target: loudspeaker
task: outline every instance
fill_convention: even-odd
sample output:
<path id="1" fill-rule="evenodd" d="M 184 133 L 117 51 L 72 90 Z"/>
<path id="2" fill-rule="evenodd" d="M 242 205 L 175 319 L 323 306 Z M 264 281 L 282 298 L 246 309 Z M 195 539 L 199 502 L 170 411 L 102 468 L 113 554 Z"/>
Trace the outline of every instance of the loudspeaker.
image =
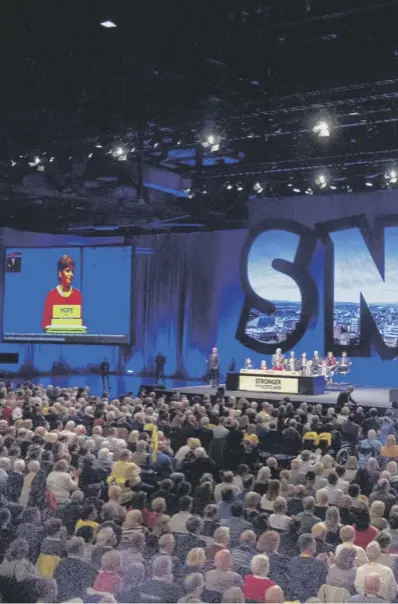
<path id="1" fill-rule="evenodd" d="M 390 389 L 389 394 L 389 402 L 391 402 L 398 401 L 398 389 Z"/>
<path id="2" fill-rule="evenodd" d="M 0 353 L 0 364 L 18 364 L 19 362 L 19 353 Z"/>

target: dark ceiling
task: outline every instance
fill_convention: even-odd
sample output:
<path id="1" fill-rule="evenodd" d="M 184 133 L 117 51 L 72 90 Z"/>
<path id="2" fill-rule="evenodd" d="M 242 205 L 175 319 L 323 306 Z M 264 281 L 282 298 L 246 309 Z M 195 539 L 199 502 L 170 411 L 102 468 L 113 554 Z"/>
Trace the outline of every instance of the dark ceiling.
<path id="1" fill-rule="evenodd" d="M 261 178 L 281 183 L 308 181 L 315 169 L 326 166 L 343 181 L 349 172 L 355 178 L 382 172 L 398 157 L 397 131 L 398 1 L 336 0 L 201 1 L 159 0 L 58 2 L 41 0 L 34 3 L 7 3 L 2 9 L 0 25 L 0 159 L 7 161 L 11 155 L 45 148 L 51 153 L 75 154 L 88 141 L 133 140 L 139 131 L 149 152 L 156 144 L 194 146 L 205 131 L 220 134 L 222 151 L 240 159 L 238 168 L 229 168 L 219 161 L 215 168 L 196 174 L 198 182 L 228 178 L 250 184 Z M 331 122 L 332 136 L 324 141 L 313 136 L 312 126 L 323 118 Z M 118 27 L 108 30 L 99 25 L 104 19 L 112 19 Z"/>

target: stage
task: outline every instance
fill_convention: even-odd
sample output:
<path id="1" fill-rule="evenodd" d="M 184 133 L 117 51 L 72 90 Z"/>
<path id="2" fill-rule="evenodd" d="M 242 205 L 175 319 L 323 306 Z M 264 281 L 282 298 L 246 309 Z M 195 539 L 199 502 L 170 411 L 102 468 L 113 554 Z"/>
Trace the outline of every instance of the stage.
<path id="1" fill-rule="evenodd" d="M 332 405 L 336 403 L 339 392 L 338 390 L 333 391 L 329 391 L 323 394 L 313 395 L 286 395 L 267 393 L 235 391 L 226 391 L 224 393 L 228 396 L 233 396 L 237 398 L 246 398 L 250 400 L 281 400 L 284 396 L 288 396 L 292 402 L 301 402 L 305 401 L 310 403 Z M 390 396 L 390 388 L 359 387 L 354 390 L 352 397 L 359 405 L 364 407 L 387 408 L 391 408 Z M 179 392 L 188 396 L 201 395 L 208 394 L 215 395 L 217 390 L 208 386 L 190 386 L 179 388 L 167 389 L 166 392 Z"/>
<path id="2" fill-rule="evenodd" d="M 51 384 L 62 388 L 74 386 L 89 386 L 91 394 L 102 394 L 102 384 L 100 375 L 86 374 L 74 374 L 72 375 L 58 375 L 34 377 L 29 378 L 33 383 L 47 385 Z M 140 377 L 136 375 L 110 375 L 110 392 L 111 398 L 130 392 L 135 396 L 143 384 L 150 386 L 155 390 L 157 385 L 154 378 L 148 377 Z M 390 408 L 391 404 L 389 398 L 390 388 L 356 387 L 352 397 L 360 405 L 365 407 Z M 179 392 L 188 396 L 211 394 L 213 397 L 216 393 L 216 389 L 198 382 L 179 380 L 169 378 L 159 384 L 164 386 L 166 393 L 171 394 Z M 318 395 L 286 395 L 294 402 L 300 402 L 304 401 L 329 405 L 335 405 L 339 391 L 337 390 Z M 254 400 L 279 400 L 285 395 L 267 393 L 235 391 L 225 391 L 228 396 L 242 397 Z M 14 384 L 25 381 L 23 378 L 11 379 Z"/>

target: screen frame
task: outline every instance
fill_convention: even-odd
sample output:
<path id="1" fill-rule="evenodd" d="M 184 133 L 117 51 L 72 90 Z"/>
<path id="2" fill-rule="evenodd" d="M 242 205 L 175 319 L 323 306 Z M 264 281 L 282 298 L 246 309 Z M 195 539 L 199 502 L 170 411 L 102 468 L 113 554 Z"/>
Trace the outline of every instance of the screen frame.
<path id="1" fill-rule="evenodd" d="M 131 243 L 127 244 L 117 243 L 85 245 L 81 243 L 72 243 L 66 242 L 63 244 L 51 245 L 17 245 L 13 246 L 9 245 L 4 245 L 3 260 L 2 291 L 2 298 L 1 302 L 2 312 L 2 318 L 0 332 L 1 343 L 9 344 L 14 343 L 60 345 L 72 345 L 119 346 L 131 346 L 132 340 L 132 303 L 133 281 L 133 275 L 135 255 L 135 246 Z M 18 333 L 12 341 L 4 338 L 6 333 L 4 328 L 5 320 L 5 315 L 4 311 L 5 305 L 6 279 L 6 265 L 8 252 L 11 250 L 48 249 L 65 249 L 66 247 L 71 248 L 75 248 L 79 250 L 87 248 L 130 248 L 131 252 L 130 273 L 129 304 L 128 330 L 126 343 L 113 343 L 89 341 L 82 339 L 81 342 L 56 341 L 48 340 L 48 343 L 44 340 L 27 340 L 22 337 L 18 340 Z M 61 333 L 58 337 L 63 337 Z"/>

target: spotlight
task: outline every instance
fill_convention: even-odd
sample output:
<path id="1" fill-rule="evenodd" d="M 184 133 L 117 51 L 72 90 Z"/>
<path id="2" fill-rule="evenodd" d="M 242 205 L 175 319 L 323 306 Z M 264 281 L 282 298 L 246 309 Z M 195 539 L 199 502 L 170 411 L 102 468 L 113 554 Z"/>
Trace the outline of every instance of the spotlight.
<path id="1" fill-rule="evenodd" d="M 391 184 L 396 184 L 398 181 L 398 173 L 396 169 L 395 168 L 391 168 L 393 169 L 388 170 L 386 174 L 385 175 L 385 179 Z"/>
<path id="2" fill-rule="evenodd" d="M 237 191 L 243 191 L 243 187 L 242 187 L 241 183 L 238 183 L 236 187 L 237 189 Z"/>
<path id="3" fill-rule="evenodd" d="M 232 190 L 233 188 L 232 184 L 230 183 L 226 183 L 226 185 L 225 185 L 227 190 Z"/>
<path id="4" fill-rule="evenodd" d="M 126 161 L 127 159 L 127 154 L 126 150 L 121 147 L 118 147 L 111 151 L 112 155 L 120 161 Z"/>
<path id="5" fill-rule="evenodd" d="M 313 128 L 313 133 L 315 134 L 320 138 L 325 138 L 330 136 L 330 127 L 328 123 L 324 121 L 319 121 Z"/>
<path id="6" fill-rule="evenodd" d="M 315 184 L 322 189 L 323 189 L 327 187 L 329 182 L 330 182 L 330 178 L 326 173 L 322 172 L 315 176 Z"/>
<path id="7" fill-rule="evenodd" d="M 264 190 L 262 186 L 259 182 L 256 182 L 253 187 L 254 191 L 258 194 L 261 194 L 263 191 Z"/>
<path id="8" fill-rule="evenodd" d="M 294 188 L 292 189 L 294 193 L 301 193 L 301 190 L 298 188 Z"/>
<path id="9" fill-rule="evenodd" d="M 218 135 L 214 134 L 208 134 L 203 137 L 202 146 L 205 148 L 210 149 L 211 152 L 214 152 L 219 151 L 220 147 L 220 138 Z"/>
<path id="10" fill-rule="evenodd" d="M 35 157 L 34 161 L 36 165 L 40 164 L 40 160 L 41 161 L 39 157 Z"/>
<path id="11" fill-rule="evenodd" d="M 115 28 L 118 26 L 111 20 L 106 20 L 102 22 L 101 21 L 100 25 L 105 28 L 109 29 L 110 28 Z"/>

